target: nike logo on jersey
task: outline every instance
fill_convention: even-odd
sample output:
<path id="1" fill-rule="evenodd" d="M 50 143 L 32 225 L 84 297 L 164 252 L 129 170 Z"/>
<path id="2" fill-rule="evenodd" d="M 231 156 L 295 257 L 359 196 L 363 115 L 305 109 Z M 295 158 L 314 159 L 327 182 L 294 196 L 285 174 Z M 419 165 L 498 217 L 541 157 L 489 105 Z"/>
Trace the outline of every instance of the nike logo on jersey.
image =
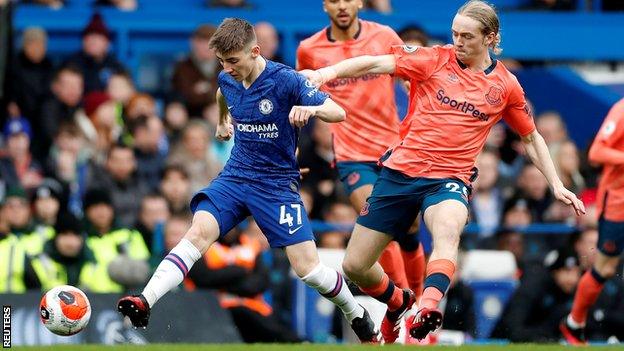
<path id="1" fill-rule="evenodd" d="M 299 226 L 293 229 L 289 229 L 289 234 L 292 235 L 297 232 L 297 231 L 303 227 L 303 225 Z"/>

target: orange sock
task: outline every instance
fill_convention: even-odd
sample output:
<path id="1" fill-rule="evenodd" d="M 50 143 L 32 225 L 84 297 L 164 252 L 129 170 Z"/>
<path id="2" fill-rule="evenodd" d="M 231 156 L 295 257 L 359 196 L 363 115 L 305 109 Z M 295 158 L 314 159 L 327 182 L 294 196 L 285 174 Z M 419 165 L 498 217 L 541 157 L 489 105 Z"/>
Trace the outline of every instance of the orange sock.
<path id="1" fill-rule="evenodd" d="M 382 267 L 384 271 L 395 284 L 401 288 L 408 288 L 408 280 L 406 276 L 405 266 L 399 245 L 396 241 L 391 241 L 383 251 L 378 261 Z"/>
<path id="2" fill-rule="evenodd" d="M 426 277 L 424 285 L 424 290 L 419 305 L 419 309 L 424 308 L 432 309 L 433 308 L 437 308 L 440 301 L 448 289 L 455 270 L 455 265 L 452 261 L 445 259 L 437 259 L 439 260 L 430 261 L 426 270 Z"/>
<path id="3" fill-rule="evenodd" d="M 401 250 L 407 282 L 409 287 L 416 295 L 416 300 L 417 302 L 423 292 L 423 286 L 425 275 L 426 261 L 423 246 L 419 245 L 417 250 L 409 251 Z"/>
<path id="4" fill-rule="evenodd" d="M 403 301 L 403 291 L 398 287 L 389 279 L 388 275 L 384 273 L 382 279 L 378 284 L 368 287 L 360 287 L 361 290 L 370 296 L 388 305 L 388 310 L 391 311 L 398 309 L 402 305 Z"/>
<path id="5" fill-rule="evenodd" d="M 585 324 L 589 308 L 594 304 L 601 292 L 606 280 L 593 269 L 592 269 L 585 272 L 579 282 L 576 292 L 571 312 L 572 319 L 579 324 Z"/>

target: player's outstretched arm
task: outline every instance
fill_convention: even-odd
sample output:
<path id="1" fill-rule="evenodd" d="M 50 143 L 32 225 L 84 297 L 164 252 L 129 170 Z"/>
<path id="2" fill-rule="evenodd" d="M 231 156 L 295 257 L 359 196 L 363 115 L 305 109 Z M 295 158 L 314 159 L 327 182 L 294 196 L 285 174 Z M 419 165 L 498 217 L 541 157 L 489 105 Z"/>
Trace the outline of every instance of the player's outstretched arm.
<path id="1" fill-rule="evenodd" d="M 219 121 L 215 135 L 216 139 L 222 141 L 227 141 L 232 137 L 233 133 L 233 127 L 230 120 L 230 116 L 228 107 L 225 98 L 222 94 L 219 87 L 216 93 L 216 100 L 218 104 L 219 114 Z"/>
<path id="2" fill-rule="evenodd" d="M 394 55 L 381 55 L 375 56 L 365 55 L 344 60 L 334 65 L 321 68 L 315 71 L 307 70 L 299 72 L 307 77 L 307 78 L 318 86 L 320 86 L 331 80 L 338 78 L 359 77 L 368 74 L 394 74 L 396 67 L 396 61 Z"/>
<path id="3" fill-rule="evenodd" d="M 293 106 L 289 115 L 289 119 L 291 124 L 296 127 L 302 127 L 306 125 L 310 117 L 316 117 L 326 122 L 333 123 L 344 121 L 346 117 L 346 113 L 342 107 L 341 107 L 328 97 L 321 106 Z"/>
<path id="4" fill-rule="evenodd" d="M 558 176 L 546 144 L 542 136 L 536 130 L 522 138 L 527 154 L 531 160 L 547 179 L 550 185 L 556 199 L 564 203 L 573 207 L 577 215 L 585 214 L 585 208 L 583 202 L 578 199 L 576 195 L 567 189 L 566 189 Z"/>

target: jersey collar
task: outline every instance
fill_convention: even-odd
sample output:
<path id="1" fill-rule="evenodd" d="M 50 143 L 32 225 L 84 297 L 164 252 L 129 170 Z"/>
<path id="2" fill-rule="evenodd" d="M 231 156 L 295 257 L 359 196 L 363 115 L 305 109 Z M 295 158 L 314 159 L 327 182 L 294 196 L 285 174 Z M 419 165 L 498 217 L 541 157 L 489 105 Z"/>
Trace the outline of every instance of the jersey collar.
<path id="1" fill-rule="evenodd" d="M 490 57 L 492 62 L 490 66 L 484 70 L 484 74 L 488 75 L 489 74 L 494 70 L 497 64 L 497 60 L 491 57 Z M 466 65 L 457 58 L 456 59 L 456 60 L 461 69 L 466 69 L 467 67 Z"/>
<path id="2" fill-rule="evenodd" d="M 326 36 L 328 41 L 331 42 L 336 42 L 336 40 L 332 37 L 331 32 L 331 26 L 328 26 L 326 30 Z M 362 24 L 360 20 L 358 20 L 358 29 L 353 38 L 353 40 L 358 39 L 359 35 L 361 34 L 362 28 Z"/>

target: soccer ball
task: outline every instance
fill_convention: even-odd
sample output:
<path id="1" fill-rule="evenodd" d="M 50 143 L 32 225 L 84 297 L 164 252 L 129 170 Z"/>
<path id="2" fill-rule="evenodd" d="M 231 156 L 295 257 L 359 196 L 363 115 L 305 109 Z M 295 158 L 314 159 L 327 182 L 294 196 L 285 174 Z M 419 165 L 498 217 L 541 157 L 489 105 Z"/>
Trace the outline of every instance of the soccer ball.
<path id="1" fill-rule="evenodd" d="M 85 328 L 89 321 L 91 314 L 91 308 L 90 303 L 85 293 L 75 287 L 67 285 L 62 285 L 49 290 L 42 298 L 40 305 L 40 318 L 45 327 L 55 334 L 65 336 L 73 335 Z"/>

